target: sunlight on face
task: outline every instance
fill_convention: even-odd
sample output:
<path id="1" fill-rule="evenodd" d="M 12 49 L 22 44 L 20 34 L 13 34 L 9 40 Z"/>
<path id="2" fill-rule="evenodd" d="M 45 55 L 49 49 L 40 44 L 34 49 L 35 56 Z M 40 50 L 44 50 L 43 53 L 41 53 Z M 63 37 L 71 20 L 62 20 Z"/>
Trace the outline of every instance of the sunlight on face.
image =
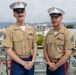
<path id="1" fill-rule="evenodd" d="M 51 16 L 51 21 L 53 25 L 53 26 L 57 26 L 60 25 L 61 22 L 63 17 L 61 16 Z"/>
<path id="2" fill-rule="evenodd" d="M 24 21 L 26 13 L 25 12 L 17 13 L 19 12 L 14 12 L 14 16 L 17 20 L 18 21 Z"/>

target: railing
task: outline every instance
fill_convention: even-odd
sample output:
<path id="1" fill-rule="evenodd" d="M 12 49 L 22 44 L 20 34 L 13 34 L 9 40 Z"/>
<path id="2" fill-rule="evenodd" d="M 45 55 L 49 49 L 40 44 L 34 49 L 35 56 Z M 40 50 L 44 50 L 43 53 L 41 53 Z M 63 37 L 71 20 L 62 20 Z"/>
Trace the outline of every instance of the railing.
<path id="1" fill-rule="evenodd" d="M 69 75 L 76 75 L 76 57 L 75 59 L 73 55 L 71 55 L 69 65 L 68 71 L 69 69 Z"/>
<path id="2" fill-rule="evenodd" d="M 38 48 L 38 54 L 35 64 L 35 75 L 47 75 L 45 74 L 46 70 L 46 62 L 43 55 L 43 50 L 40 46 L 40 48 Z M 1 56 L 0 54 L 0 59 L 1 57 L 5 58 L 5 62 L 7 63 L 0 64 L 0 75 L 9 75 L 10 74 L 9 71 L 10 70 L 8 62 L 8 56 L 7 58 L 6 53 L 3 57 L 3 55 Z M 69 63 L 69 68 L 68 69 L 69 75 L 76 75 L 76 56 L 75 58 L 76 55 L 71 55 Z M 42 49 L 42 50 L 41 51 L 41 49 Z"/>

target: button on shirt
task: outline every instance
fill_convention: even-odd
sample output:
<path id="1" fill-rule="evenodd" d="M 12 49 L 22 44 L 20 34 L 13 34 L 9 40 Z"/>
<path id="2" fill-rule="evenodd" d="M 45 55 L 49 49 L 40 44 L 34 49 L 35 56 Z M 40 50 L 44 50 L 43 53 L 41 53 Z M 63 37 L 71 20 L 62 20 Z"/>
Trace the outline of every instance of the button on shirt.
<path id="1" fill-rule="evenodd" d="M 72 48 L 74 48 L 73 34 L 67 29 L 63 26 L 62 26 L 60 30 L 59 30 L 57 34 L 56 35 L 54 29 L 51 29 L 47 34 L 45 37 L 43 44 L 44 50 L 45 48 L 47 52 L 50 59 L 57 59 L 61 58 L 64 54 L 66 50 L 72 50 Z"/>
<path id="2" fill-rule="evenodd" d="M 22 30 L 18 24 L 17 26 L 17 23 L 13 25 L 8 28 L 5 35 L 4 36 L 4 40 L 3 38 L 2 45 L 5 47 L 13 48 L 12 49 L 15 54 L 22 55 L 26 55 L 31 54 L 32 47 L 34 46 L 34 43 L 36 43 L 38 39 L 38 38 L 33 27 L 26 24 L 26 26 L 25 24 L 26 28 L 25 31 Z"/>

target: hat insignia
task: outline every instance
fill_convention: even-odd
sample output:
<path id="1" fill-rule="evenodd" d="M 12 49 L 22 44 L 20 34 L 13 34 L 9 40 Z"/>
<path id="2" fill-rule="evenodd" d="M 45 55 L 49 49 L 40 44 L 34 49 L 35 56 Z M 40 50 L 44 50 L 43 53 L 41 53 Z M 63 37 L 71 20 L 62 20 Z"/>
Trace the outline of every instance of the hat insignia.
<path id="1" fill-rule="evenodd" d="M 18 1 L 18 5 L 22 2 Z"/>
<path id="2" fill-rule="evenodd" d="M 53 10 L 56 8 L 53 6 L 52 9 Z"/>

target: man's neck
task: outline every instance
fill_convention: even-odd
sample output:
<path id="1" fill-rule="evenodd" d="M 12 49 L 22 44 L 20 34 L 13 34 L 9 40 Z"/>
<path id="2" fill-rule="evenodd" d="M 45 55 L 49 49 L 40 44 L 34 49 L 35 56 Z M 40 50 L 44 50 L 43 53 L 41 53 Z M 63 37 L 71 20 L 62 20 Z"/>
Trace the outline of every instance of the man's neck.
<path id="1" fill-rule="evenodd" d="M 24 26 L 26 24 L 23 22 L 18 22 L 16 23 L 20 26 Z"/>
<path id="2" fill-rule="evenodd" d="M 59 31 L 62 26 L 63 25 L 61 25 L 54 27 L 55 32 L 56 31 Z"/>

